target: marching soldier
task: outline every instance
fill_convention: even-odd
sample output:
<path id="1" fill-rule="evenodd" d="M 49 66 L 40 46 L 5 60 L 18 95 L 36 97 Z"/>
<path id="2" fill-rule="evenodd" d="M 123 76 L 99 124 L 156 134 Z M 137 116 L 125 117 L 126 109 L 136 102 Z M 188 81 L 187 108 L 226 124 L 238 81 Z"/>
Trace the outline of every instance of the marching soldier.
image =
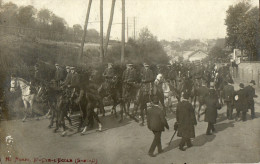
<path id="1" fill-rule="evenodd" d="M 179 149 L 182 151 L 185 151 L 184 147 L 186 143 L 188 148 L 193 146 L 191 142 L 190 138 L 195 138 L 195 130 L 194 125 L 197 125 L 197 123 L 195 115 L 195 111 L 192 105 L 188 100 L 189 97 L 187 93 L 185 93 L 184 92 L 182 101 L 177 104 L 176 114 L 176 118 L 178 126 L 178 131 L 177 135 L 178 137 L 182 137 L 182 139 L 179 145 Z"/>
<path id="2" fill-rule="evenodd" d="M 239 84 L 240 89 L 236 92 L 235 93 L 235 99 L 236 101 L 235 106 L 237 111 L 236 120 L 237 121 L 240 116 L 240 112 L 242 112 L 242 120 L 245 121 L 246 121 L 246 114 L 248 110 L 247 107 L 247 94 L 245 89 L 244 88 L 244 84 L 242 83 Z"/>
<path id="3" fill-rule="evenodd" d="M 257 96 L 255 93 L 255 89 L 254 86 L 256 85 L 254 80 L 251 80 L 249 85 L 246 87 L 245 86 L 246 93 L 247 91 L 248 109 L 252 110 L 251 111 L 251 118 L 254 119 L 255 117 L 255 111 L 254 102 L 254 98 L 258 97 Z"/>
<path id="4" fill-rule="evenodd" d="M 210 84 L 209 95 L 206 97 L 205 102 L 206 106 L 205 113 L 205 122 L 208 122 L 208 126 L 207 128 L 206 135 L 210 135 L 212 134 L 211 131 L 214 132 L 215 132 L 214 124 L 216 123 L 217 115 L 217 110 L 220 109 L 221 109 L 221 105 L 219 103 L 217 93 L 215 89 L 214 88 L 214 83 L 211 82 Z"/>
<path id="5" fill-rule="evenodd" d="M 229 83 L 224 87 L 223 92 L 223 96 L 225 104 L 226 102 L 227 108 L 227 119 L 231 120 L 232 118 L 233 109 L 234 99 L 234 86 L 232 85 L 233 81 L 231 79 L 227 82 Z"/>
<path id="6" fill-rule="evenodd" d="M 61 84 L 64 79 L 64 73 L 63 69 L 59 66 L 60 65 L 56 63 L 55 65 L 56 69 L 55 74 L 55 80 L 57 84 L 57 85 L 59 88 Z"/>

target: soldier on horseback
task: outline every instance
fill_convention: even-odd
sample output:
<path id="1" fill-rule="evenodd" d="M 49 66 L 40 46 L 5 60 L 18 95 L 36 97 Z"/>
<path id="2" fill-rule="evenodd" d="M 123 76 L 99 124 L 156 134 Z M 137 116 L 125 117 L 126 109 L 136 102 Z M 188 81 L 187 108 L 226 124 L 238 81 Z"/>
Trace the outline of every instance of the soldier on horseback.
<path id="1" fill-rule="evenodd" d="M 139 92 L 137 96 L 138 103 L 140 106 L 142 122 L 142 123 L 139 125 L 144 126 L 144 110 L 145 110 L 147 114 L 147 103 L 149 102 L 151 94 L 152 94 L 153 83 L 154 79 L 153 73 L 151 69 L 149 69 L 149 65 L 145 63 L 144 62 L 144 67 L 141 72 L 141 87 Z"/>
<path id="2" fill-rule="evenodd" d="M 128 64 L 126 69 L 123 73 L 123 98 L 126 103 L 126 111 L 129 115 L 130 102 L 135 99 L 136 91 L 136 87 L 135 85 L 137 81 L 137 73 L 135 68 L 134 68 L 132 63 Z M 121 114 L 123 114 L 122 112 Z"/>
<path id="3" fill-rule="evenodd" d="M 55 65 L 56 69 L 55 74 L 55 80 L 57 84 L 58 87 L 60 87 L 62 82 L 63 82 L 65 77 L 64 70 L 59 66 L 60 65 L 56 63 Z"/>

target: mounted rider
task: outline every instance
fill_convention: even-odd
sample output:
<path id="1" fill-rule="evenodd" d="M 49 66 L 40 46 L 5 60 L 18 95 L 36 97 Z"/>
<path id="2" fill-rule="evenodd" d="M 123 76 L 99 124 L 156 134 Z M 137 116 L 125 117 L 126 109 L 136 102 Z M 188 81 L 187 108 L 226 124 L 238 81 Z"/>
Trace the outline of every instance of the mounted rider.
<path id="1" fill-rule="evenodd" d="M 105 82 L 103 83 L 99 89 L 99 93 L 102 90 L 106 90 L 108 93 L 113 87 L 113 79 L 116 75 L 116 73 L 114 67 L 112 63 L 108 63 L 108 67 L 105 70 L 103 74 L 104 79 L 105 77 Z"/>
<path id="2" fill-rule="evenodd" d="M 60 65 L 56 63 L 55 65 L 56 69 L 55 74 L 55 78 L 54 78 L 56 82 L 58 87 L 60 87 L 62 82 L 64 81 L 65 77 L 64 71 L 60 66 Z"/>
<path id="3" fill-rule="evenodd" d="M 127 68 L 126 69 L 123 73 L 123 97 L 125 98 L 129 98 L 133 96 L 132 94 L 131 96 L 131 91 L 133 91 L 135 87 L 135 83 L 137 82 L 137 73 L 135 68 L 134 68 L 132 63 L 128 63 L 130 64 L 127 64 Z"/>

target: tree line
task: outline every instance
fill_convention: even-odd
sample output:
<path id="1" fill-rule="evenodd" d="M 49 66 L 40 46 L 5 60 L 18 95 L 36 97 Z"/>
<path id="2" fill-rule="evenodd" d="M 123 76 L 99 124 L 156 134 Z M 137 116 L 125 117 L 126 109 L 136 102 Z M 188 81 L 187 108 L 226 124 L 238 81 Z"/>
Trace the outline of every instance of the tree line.
<path id="1" fill-rule="evenodd" d="M 67 22 L 62 18 L 54 14 L 54 13 L 47 9 L 40 9 L 39 11 L 31 5 L 18 7 L 17 5 L 11 2 L 7 2 L 9 3 L 0 3 L 0 25 L 3 26 L 14 27 L 25 28 L 29 28 L 43 32 L 47 33 L 57 33 L 61 35 L 66 35 L 66 37 L 62 37 L 67 41 L 80 42 L 82 38 L 83 30 L 81 24 L 76 24 L 72 26 L 74 27 L 69 27 Z M 89 29 L 87 32 L 86 42 L 92 42 L 97 43 L 99 40 L 99 34 L 97 30 L 93 29 Z"/>

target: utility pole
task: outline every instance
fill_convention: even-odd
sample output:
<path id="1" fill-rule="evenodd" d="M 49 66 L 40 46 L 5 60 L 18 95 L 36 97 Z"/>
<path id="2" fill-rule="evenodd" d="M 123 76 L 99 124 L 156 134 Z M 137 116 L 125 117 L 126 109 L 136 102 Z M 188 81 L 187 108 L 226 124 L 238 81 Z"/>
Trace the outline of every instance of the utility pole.
<path id="1" fill-rule="evenodd" d="M 121 64 L 125 63 L 124 62 L 125 54 L 125 0 L 122 0 L 122 33 L 121 48 Z"/>
<path id="2" fill-rule="evenodd" d="M 92 1 L 93 0 L 89 0 L 88 8 L 86 18 L 85 20 L 84 31 L 81 43 L 81 49 L 80 54 L 78 60 L 79 61 L 80 61 L 83 55 L 84 46 L 86 34 L 87 33 L 87 29 L 88 23 L 90 12 Z"/>
<path id="3" fill-rule="evenodd" d="M 135 16 L 134 19 L 134 39 L 135 41 L 135 36 L 136 32 L 135 31 Z"/>
<path id="4" fill-rule="evenodd" d="M 112 0 L 112 2 L 110 14 L 109 25 L 108 26 L 106 38 L 105 43 L 104 51 L 104 55 L 107 55 L 107 50 L 110 36 L 111 28 L 113 20 L 114 10 L 116 0 Z"/>
<path id="5" fill-rule="evenodd" d="M 128 23 L 128 16 L 127 19 L 127 42 L 128 40 L 128 29 L 129 31 L 128 26 L 129 26 Z"/>
<path id="6" fill-rule="evenodd" d="M 100 0 L 100 59 L 102 64 L 104 61 L 104 56 L 103 41 L 103 0 Z"/>

